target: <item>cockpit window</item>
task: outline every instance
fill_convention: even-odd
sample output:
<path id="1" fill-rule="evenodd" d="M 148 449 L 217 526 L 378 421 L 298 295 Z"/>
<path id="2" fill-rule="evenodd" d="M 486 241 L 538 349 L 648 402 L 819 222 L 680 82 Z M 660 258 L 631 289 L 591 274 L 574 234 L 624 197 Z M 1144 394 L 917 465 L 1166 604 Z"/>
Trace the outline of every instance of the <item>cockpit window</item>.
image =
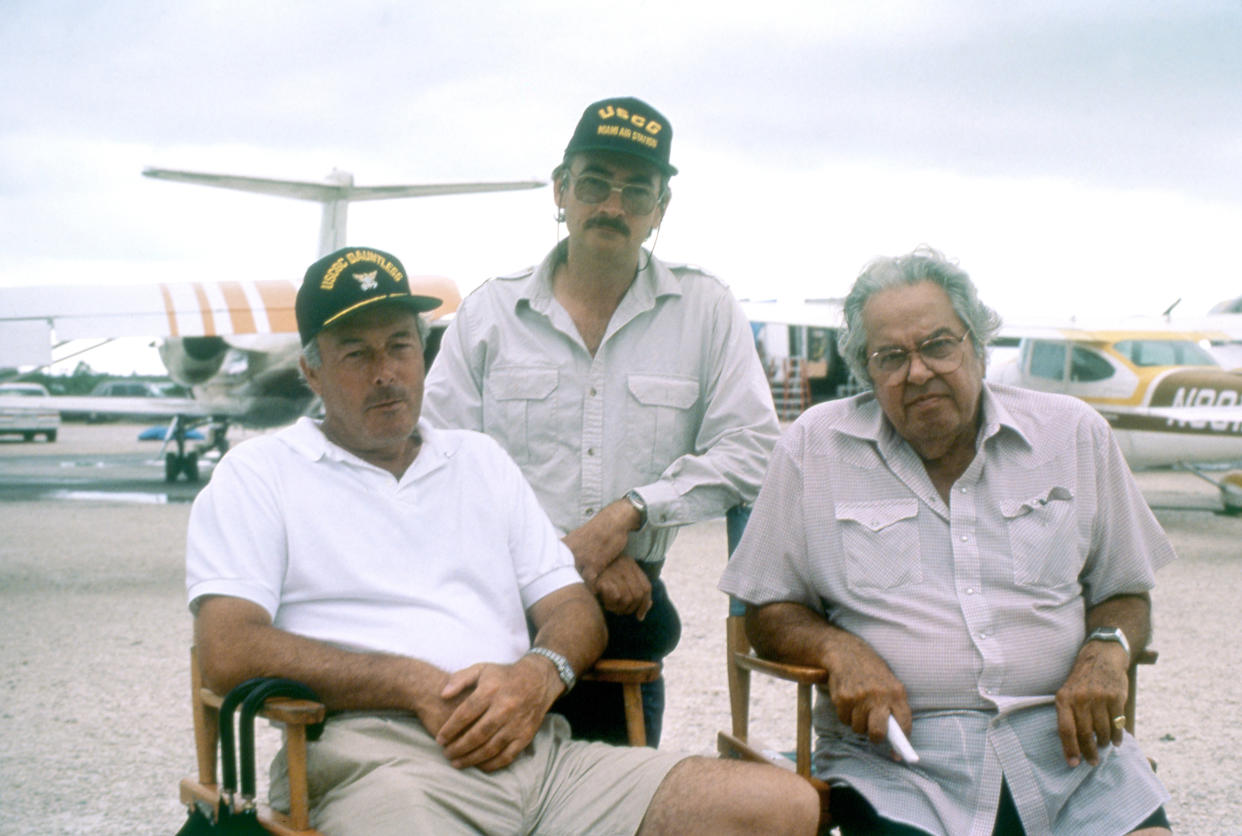
<path id="1" fill-rule="evenodd" d="M 1216 361 L 1205 350 L 1195 343 L 1187 340 L 1126 340 L 1115 344 L 1114 349 L 1137 366 L 1142 367 L 1183 365 L 1194 366 L 1217 366 Z"/>
<path id="2" fill-rule="evenodd" d="M 1106 359 L 1093 350 L 1078 346 L 1075 346 L 1072 353 L 1071 362 L 1071 380 L 1075 382 L 1090 382 L 1104 380 L 1112 376 L 1115 371 L 1113 365 Z"/>

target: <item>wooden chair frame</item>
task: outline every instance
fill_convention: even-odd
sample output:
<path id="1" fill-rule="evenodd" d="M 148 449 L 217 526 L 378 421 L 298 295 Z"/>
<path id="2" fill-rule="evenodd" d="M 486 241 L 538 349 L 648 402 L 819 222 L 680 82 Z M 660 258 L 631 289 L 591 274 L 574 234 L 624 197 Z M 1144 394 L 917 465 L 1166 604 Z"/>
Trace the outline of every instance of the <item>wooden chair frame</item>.
<path id="1" fill-rule="evenodd" d="M 762 659 L 753 652 L 745 633 L 744 613 L 731 611 L 726 621 L 727 664 L 731 711 L 731 730 L 718 732 L 717 747 L 721 755 L 770 762 L 783 758 L 780 753 L 758 741 L 751 741 L 749 733 L 750 674 L 754 672 L 793 683 L 796 687 L 796 715 L 794 768 L 797 773 L 814 781 L 811 776 L 813 687 L 827 685 L 827 671 L 821 668 L 793 665 Z M 1140 665 L 1154 665 L 1158 658 L 1158 651 L 1149 648 L 1140 653 L 1132 662 L 1128 672 L 1129 685 L 1125 708 L 1126 728 L 1133 736 L 1135 732 L 1138 669 Z"/>
<path id="2" fill-rule="evenodd" d="M 793 770 L 810 782 L 821 796 L 820 833 L 827 833 L 831 827 L 828 784 L 812 775 L 812 728 L 813 688 L 827 685 L 827 672 L 824 668 L 794 665 L 763 659 L 755 654 L 745 631 L 745 604 L 730 597 L 726 626 L 726 662 L 731 714 L 731 730 L 717 732 L 717 749 L 720 756 L 769 763 Z M 795 684 L 796 705 L 794 757 L 792 763 L 784 752 L 751 738 L 749 728 L 750 683 L 752 673 L 757 673 Z M 1148 647 L 1132 660 L 1128 673 L 1128 692 L 1125 706 L 1126 728 L 1133 736 L 1135 731 L 1138 666 L 1155 664 L 1159 652 Z M 738 506 L 727 513 L 728 549 L 730 556 L 740 539 L 749 516 L 749 507 Z"/>
<path id="3" fill-rule="evenodd" d="M 307 776 L 307 727 L 324 720 L 327 713 L 323 704 L 313 701 L 276 697 L 268 700 L 259 715 L 284 726 L 290 797 L 290 812 L 286 814 L 261 803 L 257 804 L 258 820 L 267 831 L 277 836 L 322 836 L 310 827 L 309 800 Z M 209 804 L 214 810 L 219 801 L 220 793 L 216 769 L 219 738 L 219 713 L 222 697 L 204 685 L 196 648 L 190 648 L 191 698 L 198 775 L 182 779 L 180 783 L 180 799 L 187 806 L 199 801 Z M 614 659 L 601 659 L 580 677 L 585 680 L 617 683 L 621 686 L 630 745 L 641 746 L 647 744 L 641 697 L 641 684 L 657 680 L 662 670 L 661 662 Z"/>

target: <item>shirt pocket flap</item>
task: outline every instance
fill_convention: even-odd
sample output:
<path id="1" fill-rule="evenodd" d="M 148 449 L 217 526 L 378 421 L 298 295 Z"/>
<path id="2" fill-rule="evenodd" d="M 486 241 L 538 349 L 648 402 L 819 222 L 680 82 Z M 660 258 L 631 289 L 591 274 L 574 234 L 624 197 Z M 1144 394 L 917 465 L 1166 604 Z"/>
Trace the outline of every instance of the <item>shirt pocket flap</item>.
<path id="1" fill-rule="evenodd" d="M 628 390 L 638 403 L 648 406 L 660 406 L 687 409 L 693 406 L 699 396 L 699 384 L 694 378 L 653 375 L 632 374 L 627 377 Z"/>
<path id="2" fill-rule="evenodd" d="M 918 512 L 918 501 L 914 499 L 893 499 L 895 500 L 860 502 L 837 502 L 834 507 L 837 521 L 849 521 L 865 527 L 874 532 L 881 531 L 900 521 L 916 517 Z"/>
<path id="3" fill-rule="evenodd" d="M 1043 508 L 1053 501 L 1073 500 L 1073 493 L 1070 489 L 1060 486 L 1054 486 L 1046 490 L 1039 492 L 1035 496 L 1023 499 L 1003 498 L 999 503 L 1002 515 L 1007 519 L 1015 519 L 1026 515 Z"/>
<path id="4" fill-rule="evenodd" d="M 497 401 L 518 400 L 545 400 L 556 388 L 558 380 L 558 370 L 553 367 L 510 367 L 493 369 L 486 384 Z"/>

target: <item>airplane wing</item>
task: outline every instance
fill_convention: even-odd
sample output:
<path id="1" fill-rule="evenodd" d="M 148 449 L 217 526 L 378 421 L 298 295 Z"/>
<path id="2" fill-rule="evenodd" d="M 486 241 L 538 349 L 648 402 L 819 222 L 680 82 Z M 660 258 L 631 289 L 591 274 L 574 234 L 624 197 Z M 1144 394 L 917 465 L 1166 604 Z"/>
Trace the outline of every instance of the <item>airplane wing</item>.
<path id="1" fill-rule="evenodd" d="M 107 397 L 99 396 L 54 396 L 42 399 L 39 407 L 55 409 L 61 412 L 76 412 L 118 416 L 139 416 L 168 419 L 178 416 L 187 417 L 230 417 L 241 414 L 240 404 L 230 414 L 230 408 L 227 404 L 221 407 L 214 405 L 209 411 L 203 403 L 192 398 Z M 0 409 L 10 409 L 31 408 L 31 398 L 0 395 Z"/>
<path id="2" fill-rule="evenodd" d="M 275 338 L 285 343 L 297 333 L 294 305 L 298 285 L 292 280 L 269 280 L 128 285 L 19 287 L 0 288 L 0 366 L 46 365 L 52 362 L 52 346 L 69 340 L 126 337 L 164 338 L 218 336 L 249 351 Z M 461 297 L 453 281 L 438 277 L 410 277 L 412 291 L 442 299 L 445 304 L 428 315 L 433 321 L 455 310 Z"/>
<path id="3" fill-rule="evenodd" d="M 336 171 L 324 182 L 300 181 L 183 171 L 148 167 L 142 175 L 153 178 L 319 202 L 379 200 L 385 199 L 518 190 L 538 188 L 546 184 L 543 180 L 396 185 L 366 187 L 353 185 L 351 174 Z"/>
<path id="4" fill-rule="evenodd" d="M 145 285 L 22 287 L 0 288 L 0 362 L 7 366 L 44 365 L 51 362 L 51 344 L 70 340 L 127 337 L 163 337 L 297 334 L 294 307 L 296 284 L 291 281 L 274 281 L 199 283 L 165 283 Z"/>

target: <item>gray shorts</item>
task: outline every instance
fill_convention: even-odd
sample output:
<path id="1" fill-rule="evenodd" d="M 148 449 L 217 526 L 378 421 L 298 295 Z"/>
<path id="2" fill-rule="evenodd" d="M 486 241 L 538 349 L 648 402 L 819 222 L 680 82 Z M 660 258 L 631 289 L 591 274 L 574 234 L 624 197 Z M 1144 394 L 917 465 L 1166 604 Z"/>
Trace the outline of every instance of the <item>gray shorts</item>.
<path id="1" fill-rule="evenodd" d="M 548 715 L 531 745 L 507 768 L 488 774 L 476 768 L 454 769 L 416 718 L 397 714 L 346 713 L 329 719 L 320 740 L 307 745 L 312 825 L 329 836 L 407 834 L 542 834 L 549 836 L 592 834 L 630 836 L 636 832 L 659 785 L 672 767 L 686 756 L 640 747 L 621 747 L 571 739 L 567 722 L 557 714 Z M 271 766 L 271 804 L 278 809 L 287 809 L 288 793 L 283 750 Z"/>

